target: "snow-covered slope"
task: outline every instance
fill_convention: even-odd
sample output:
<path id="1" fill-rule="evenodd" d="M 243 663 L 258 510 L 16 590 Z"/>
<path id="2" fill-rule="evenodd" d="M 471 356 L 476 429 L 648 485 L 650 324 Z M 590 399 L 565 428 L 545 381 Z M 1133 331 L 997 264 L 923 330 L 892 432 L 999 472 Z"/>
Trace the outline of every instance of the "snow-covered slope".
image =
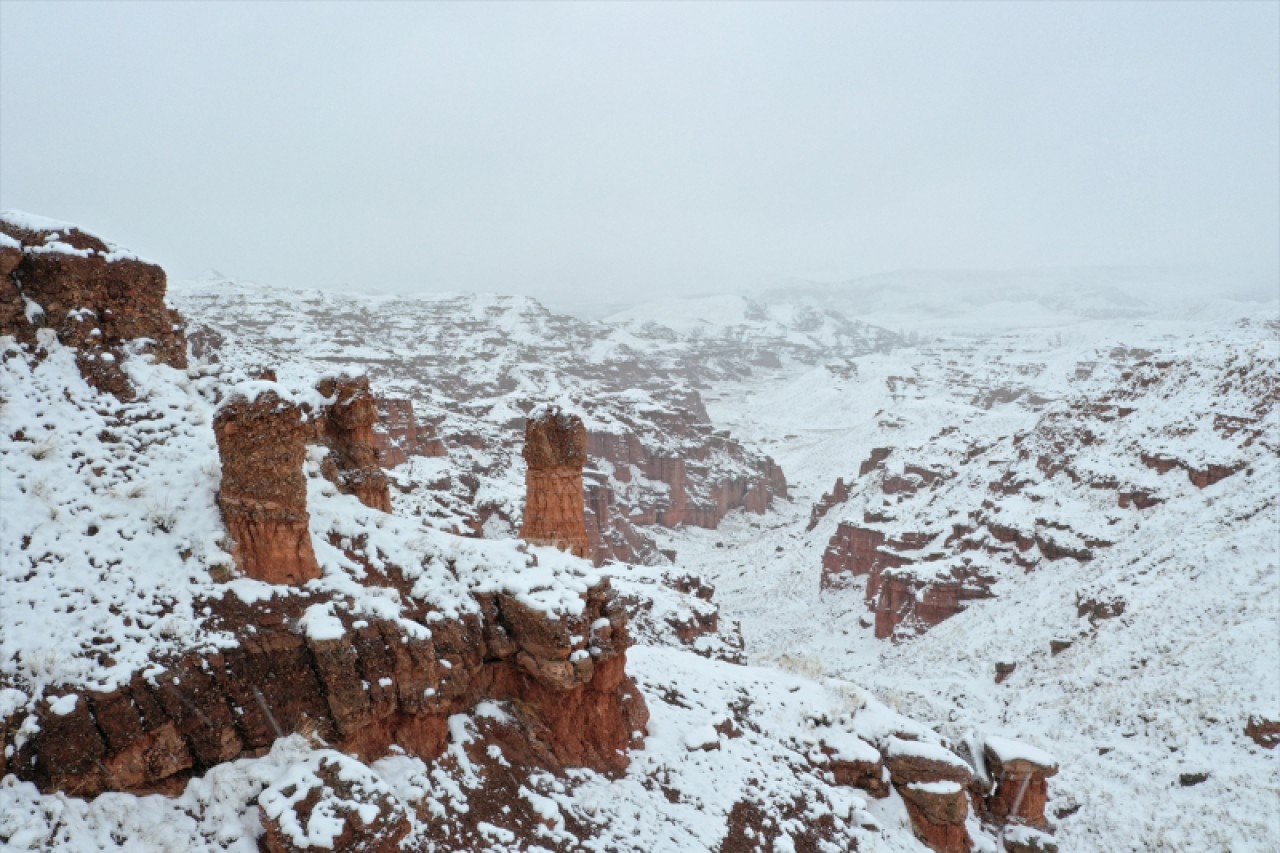
<path id="1" fill-rule="evenodd" d="M 1252 721 L 1280 719 L 1280 427 L 1277 422 L 1277 310 L 1238 302 L 1229 323 L 1212 316 L 1120 322 L 1074 320 L 1058 334 L 1032 330 L 939 339 L 916 348 L 857 358 L 850 369 L 812 368 L 778 381 L 721 386 L 706 397 L 711 416 L 766 447 L 789 472 L 797 503 L 762 521 L 736 517 L 716 532 L 684 531 L 669 538 L 717 587 L 724 614 L 741 622 L 752 661 L 803 661 L 815 671 L 852 678 L 892 705 L 933 723 L 957 741 L 996 718 L 1032 742 L 1051 744 L 1064 769 L 1051 788 L 1064 850 L 1271 850 L 1280 842 L 1279 755 L 1246 733 Z M 904 555 L 925 561 L 901 570 L 950 577 L 971 562 L 990 580 L 989 594 L 919 636 L 896 643 L 875 639 L 860 578 L 845 588 L 821 589 L 824 550 L 844 521 L 898 535 L 920 532 L 933 542 Z M 991 539 L 950 537 L 976 521 L 1019 530 L 1029 543 L 1027 552 Z M 810 508 L 839 476 L 851 487 L 847 501 L 834 503 L 810 531 Z M 1089 538 L 1088 558 L 1044 557 L 1037 532 L 1067 548 Z M 893 449 L 880 468 L 858 474 L 875 447 Z M 1126 489 L 1160 502 L 1145 507 L 1117 505 Z M 1215 468 L 1233 472 L 1201 489 L 1191 478 Z M 907 465 L 941 474 L 937 482 L 911 477 Z M 997 684 L 996 664 L 1016 667 Z"/>
<path id="2" fill-rule="evenodd" d="M 851 750 L 880 759 L 873 745 L 906 736 L 940 750 L 940 735 L 896 713 L 849 682 L 744 666 L 716 659 L 717 639 L 709 634 L 691 650 L 675 631 L 686 611 L 708 606 L 663 584 L 653 568 L 614 566 L 615 584 L 624 595 L 641 600 L 630 670 L 651 709 L 649 734 L 618 778 L 587 770 L 542 771 L 508 704 L 488 701 L 450 719 L 447 753 L 431 763 L 400 752 L 366 764 L 330 749 L 315 731 L 284 732 L 266 755 L 219 763 L 167 796 L 107 793 L 88 800 L 39 790 L 12 774 L 0 781 L 0 842 L 10 850 L 257 850 L 265 820 L 300 846 L 332 846 L 347 822 L 405 827 L 405 850 L 724 850 L 727 836 L 749 849 L 855 848 L 921 853 L 897 794 L 878 800 L 832 779 L 830 761 Z M 84 687 L 99 701 L 137 672 L 160 671 L 176 656 L 229 650 L 242 641 L 206 623 L 224 596 L 270 607 L 277 596 L 301 594 L 317 600 L 295 626 L 316 641 L 332 640 L 352 617 L 404 620 L 406 632 L 431 632 L 401 610 L 418 597 L 445 620 L 476 609 L 473 593 L 502 590 L 547 613 L 573 609 L 581 592 L 600 578 L 587 563 L 551 549 L 529 549 L 513 540 L 489 541 L 457 537 L 425 521 L 380 513 L 337 491 L 320 475 L 317 452 L 307 464 L 312 536 L 324 576 L 297 591 L 245 579 L 227 581 L 230 560 L 215 502 L 219 467 L 212 426 L 216 396 L 244 383 L 245 373 L 224 365 L 174 369 L 134 355 L 123 364 L 138 394 L 126 405 L 84 383 L 69 349 L 43 329 L 37 354 L 4 339 L 0 428 L 5 440 L 0 497 L 4 521 L 0 720 L 5 726 L 37 707 L 57 716 L 75 713 Z M 365 568 L 351 557 L 355 548 L 376 564 L 395 563 L 415 581 L 409 598 L 363 584 Z M 994 837 L 974 820 L 971 831 L 989 850 Z M 39 733 L 24 722 L 15 744 Z M 181 701 L 183 686 L 166 682 Z"/>

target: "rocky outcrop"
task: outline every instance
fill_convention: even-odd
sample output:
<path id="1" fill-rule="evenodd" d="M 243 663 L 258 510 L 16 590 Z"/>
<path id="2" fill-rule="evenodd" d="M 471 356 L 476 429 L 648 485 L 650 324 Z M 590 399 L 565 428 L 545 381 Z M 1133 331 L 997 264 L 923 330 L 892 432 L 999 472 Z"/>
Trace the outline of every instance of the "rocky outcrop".
<path id="1" fill-rule="evenodd" d="M 1049 827 L 1045 813 L 1048 796 L 1048 778 L 1058 773 L 1058 766 L 1053 757 L 1043 751 L 1007 738 L 988 737 L 984 747 L 984 756 L 993 787 L 992 791 L 985 799 L 985 810 L 990 819 L 999 823 L 1016 823 L 1044 830 Z"/>
<path id="2" fill-rule="evenodd" d="M 899 565 L 904 561 L 894 555 L 881 551 L 881 547 L 885 542 L 885 535 L 877 530 L 842 522 L 838 526 L 823 554 L 823 572 L 820 583 L 824 589 L 842 586 L 847 578 L 872 574 L 887 566 Z"/>
<path id="3" fill-rule="evenodd" d="M 1186 471 L 1190 482 L 1198 488 L 1206 488 L 1240 471 L 1244 466 L 1240 464 L 1231 465 L 1207 464 L 1201 469 L 1183 460 L 1166 456 L 1143 453 L 1139 456 L 1143 464 L 1163 475 L 1176 468 L 1181 468 Z"/>
<path id="4" fill-rule="evenodd" d="M 648 715 L 644 700 L 626 674 L 626 651 L 630 644 L 625 612 L 606 583 L 587 590 L 581 614 L 559 618 L 533 610 L 507 595 L 481 596 L 479 612 L 453 621 L 435 621 L 431 631 L 409 630 L 400 622 L 354 618 L 339 611 L 342 636 L 315 638 L 296 628 L 311 607 L 334 608 L 331 603 L 305 595 L 275 597 L 268 610 L 243 604 L 234 596 L 208 603 L 239 645 L 214 653 L 192 653 L 110 692 L 51 690 L 30 719 L 15 720 L 4 734 L 12 757 L 8 769 L 44 789 L 89 796 L 105 790 L 146 791 L 175 789 L 186 776 L 218 763 L 261 751 L 279 737 L 295 732 L 312 733 L 340 750 L 367 760 L 385 754 L 392 744 L 422 758 L 438 757 L 448 742 L 448 716 L 468 710 L 483 699 L 509 700 L 538 749 L 556 766 L 585 766 L 604 771 L 623 770 L 635 733 L 645 731 Z M 426 609 L 414 615 L 425 623 Z"/>
<path id="5" fill-rule="evenodd" d="M 889 571 L 882 574 L 879 590 L 874 600 L 875 620 L 875 636 L 880 639 L 892 637 L 904 623 L 917 633 L 940 623 L 963 609 L 963 591 L 962 580 L 958 578 L 948 581 L 931 580 L 925 581 L 908 572 L 901 573 Z"/>
<path id="6" fill-rule="evenodd" d="M 949 573 L 931 567 L 926 573 L 919 568 L 944 558 L 945 554 L 930 551 L 922 556 L 918 553 L 935 539 L 930 534 L 903 534 L 891 539 L 878 528 L 842 522 L 833 535 L 823 556 L 822 589 L 845 587 L 853 577 L 868 576 L 865 598 L 875 614 L 875 635 L 879 638 L 895 637 L 904 626 L 914 632 L 926 630 L 963 610 L 968 601 L 989 596 L 990 580 L 961 562 L 951 566 Z"/>
<path id="7" fill-rule="evenodd" d="M 379 464 L 378 445 L 374 428 L 379 419 L 378 409 L 367 378 L 342 376 L 326 378 L 317 385 L 317 390 L 327 401 L 314 421 L 320 442 L 329 448 L 330 452 L 322 467 L 322 472 L 344 492 L 355 496 L 367 506 L 386 512 L 392 511 L 387 477 Z"/>
<path id="8" fill-rule="evenodd" d="M 834 506 L 847 502 L 850 495 L 850 488 L 845 483 L 843 478 L 838 478 L 831 492 L 823 495 L 821 499 L 815 504 L 811 510 L 810 520 L 806 528 L 807 531 L 812 531 Z"/>
<path id="9" fill-rule="evenodd" d="M 632 523 L 673 527 L 685 525 L 714 529 L 728 512 L 740 508 L 755 514 L 765 513 L 774 499 L 787 496 L 786 477 L 772 459 L 740 460 L 733 470 L 720 470 L 712 463 L 717 459 L 743 457 L 743 449 L 723 432 L 700 437 L 685 424 L 673 422 L 665 424 L 675 436 L 683 438 L 680 456 L 651 450 L 635 433 L 590 432 L 588 436 L 588 455 L 596 464 L 605 463 L 617 481 L 627 485 L 638 478 L 662 484 L 661 491 L 645 495 L 635 506 L 625 507 L 625 518 Z"/>
<path id="10" fill-rule="evenodd" d="M 846 732 L 840 732 L 834 736 L 824 735 L 819 746 L 827 769 L 833 775 L 835 783 L 858 788 L 879 799 L 889 796 L 890 783 L 881 753 L 868 743 Z"/>
<path id="11" fill-rule="evenodd" d="M 1280 744 L 1280 720 L 1273 720 L 1257 715 L 1251 715 L 1245 727 L 1245 734 L 1257 744 L 1265 749 L 1272 749 Z"/>
<path id="12" fill-rule="evenodd" d="M 527 464 L 526 483 L 526 506 L 521 537 L 534 544 L 553 546 L 582 557 L 590 556 L 590 544 L 585 530 L 583 469 L 587 456 L 587 432 L 580 418 L 554 407 L 543 407 L 530 413 L 527 420 L 523 456 Z"/>
<path id="13" fill-rule="evenodd" d="M 232 542 L 231 550 L 237 566 L 245 575 L 268 583 L 298 585 L 321 575 L 312 546 L 306 502 L 307 487 L 302 467 L 312 427 L 303 420 L 301 407 L 281 396 L 272 383 L 255 383 L 226 399 L 215 416 L 214 429 L 223 470 L 217 501 Z"/>
<path id="14" fill-rule="evenodd" d="M 584 471 L 585 509 L 584 517 L 589 544 L 589 555 L 596 566 L 611 560 L 629 563 L 651 563 L 660 554 L 653 540 L 640 532 L 632 522 L 634 515 L 618 502 L 608 479 L 599 472 Z"/>
<path id="15" fill-rule="evenodd" d="M 873 471 L 883 467 L 883 463 L 892 454 L 892 448 L 884 447 L 878 447 L 872 449 L 867 459 L 860 464 L 858 476 L 861 477 L 865 476 Z"/>
<path id="16" fill-rule="evenodd" d="M 390 469 L 406 463 L 410 457 L 441 457 L 447 455 L 447 449 L 437 434 L 435 425 L 416 416 L 412 399 L 377 397 L 376 402 L 379 418 L 374 428 L 374 441 L 379 463 L 383 468 Z"/>
<path id="17" fill-rule="evenodd" d="M 120 364 L 124 357 L 124 344 L 131 344 L 167 365 L 186 367 L 186 343 L 179 315 L 165 305 L 166 276 L 162 269 L 81 230 L 16 213 L 0 214 L 0 293 L 0 335 L 14 335 L 18 340 L 31 343 L 38 327 L 55 329 L 62 344 L 79 349 L 77 361 L 84 376 L 93 386 L 128 400 L 134 392 Z"/>
<path id="18" fill-rule="evenodd" d="M 938 853 L 967 853 L 973 846 L 965 826 L 969 810 L 969 803 L 966 789 L 973 780 L 973 773 L 963 759 L 936 745 L 890 737 L 882 747 L 893 786 L 903 798 L 916 835 L 925 844 Z"/>

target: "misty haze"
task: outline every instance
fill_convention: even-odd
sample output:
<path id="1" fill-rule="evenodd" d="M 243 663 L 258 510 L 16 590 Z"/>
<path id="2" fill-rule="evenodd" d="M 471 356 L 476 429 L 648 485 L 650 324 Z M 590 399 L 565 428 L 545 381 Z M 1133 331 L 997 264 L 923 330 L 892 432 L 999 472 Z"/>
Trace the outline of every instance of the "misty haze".
<path id="1" fill-rule="evenodd" d="M 34 851 L 506 851 L 1028 853 L 1059 851 L 1274 851 L 1280 841 L 1280 3 L 390 3 L 0 3 L 0 849 Z"/>

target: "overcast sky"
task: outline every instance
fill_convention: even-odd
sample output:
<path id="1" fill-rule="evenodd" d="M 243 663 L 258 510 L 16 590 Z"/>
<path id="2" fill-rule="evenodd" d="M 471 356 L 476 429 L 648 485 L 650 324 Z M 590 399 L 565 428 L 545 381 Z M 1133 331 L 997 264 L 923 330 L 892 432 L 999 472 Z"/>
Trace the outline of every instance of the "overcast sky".
<path id="1" fill-rule="evenodd" d="M 321 3 L 0 3 L 0 204 L 80 223 L 163 263 L 175 279 L 212 269 L 257 281 L 373 290 L 480 289 L 597 300 L 757 284 L 784 277 L 838 279 L 890 269 L 1115 264 L 1213 264 L 1275 269 L 1280 262 L 1280 5 L 1274 2 L 785 4 Z"/>

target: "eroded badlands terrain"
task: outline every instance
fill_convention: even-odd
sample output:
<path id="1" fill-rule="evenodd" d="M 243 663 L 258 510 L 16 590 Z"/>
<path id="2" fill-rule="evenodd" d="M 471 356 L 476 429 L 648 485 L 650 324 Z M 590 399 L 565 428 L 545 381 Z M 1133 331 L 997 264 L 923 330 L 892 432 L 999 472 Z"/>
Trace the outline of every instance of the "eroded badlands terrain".
<path id="1" fill-rule="evenodd" d="M 401 850 L 1272 850 L 1279 839 L 1280 726 L 1276 303 L 1154 303 L 1095 278 L 1005 280 L 919 305 L 887 303 L 854 284 L 636 306 L 604 321 L 576 320 L 523 298 L 492 296 L 355 297 L 211 279 L 170 287 L 161 268 L 72 226 L 12 212 L 0 217 L 0 585 L 0 842 L 14 849 Z"/>

